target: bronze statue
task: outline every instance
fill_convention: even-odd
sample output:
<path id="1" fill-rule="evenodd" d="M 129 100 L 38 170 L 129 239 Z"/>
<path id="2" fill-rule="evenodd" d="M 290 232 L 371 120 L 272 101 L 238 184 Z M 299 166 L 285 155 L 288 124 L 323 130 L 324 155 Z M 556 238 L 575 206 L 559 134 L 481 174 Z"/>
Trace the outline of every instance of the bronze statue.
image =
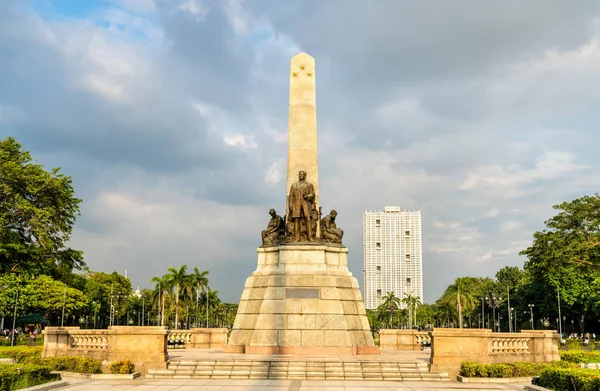
<path id="1" fill-rule="evenodd" d="M 293 234 L 291 240 L 293 242 L 299 242 L 301 239 L 302 230 L 301 221 L 304 221 L 306 237 L 307 241 L 314 241 L 313 233 L 311 227 L 312 205 L 315 199 L 315 193 L 313 185 L 306 181 L 306 172 L 300 170 L 299 175 L 299 181 L 292 184 L 290 190 L 288 200 L 288 209 L 289 222 L 293 223 Z"/>
<path id="2" fill-rule="evenodd" d="M 331 210 L 330 214 L 321 219 L 321 237 L 324 242 L 335 243 L 342 244 L 343 230 L 337 227 L 335 221 L 337 214 L 337 210 Z"/>
<path id="3" fill-rule="evenodd" d="M 275 209 L 270 209 L 269 213 L 271 217 L 266 229 L 261 232 L 262 240 L 262 246 L 273 246 L 278 244 L 281 240 L 284 235 L 285 224 L 283 219 L 281 216 L 277 215 Z"/>

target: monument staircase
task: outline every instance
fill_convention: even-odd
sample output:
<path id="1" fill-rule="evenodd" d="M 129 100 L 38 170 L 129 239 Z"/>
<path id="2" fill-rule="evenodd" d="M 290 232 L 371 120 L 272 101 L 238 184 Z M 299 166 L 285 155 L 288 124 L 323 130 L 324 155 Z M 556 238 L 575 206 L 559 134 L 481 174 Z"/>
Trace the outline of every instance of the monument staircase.
<path id="1" fill-rule="evenodd" d="M 274 359 L 216 360 L 170 360 L 167 369 L 150 369 L 145 378 L 165 379 L 169 378 L 178 379 L 193 378 L 216 379 L 252 379 L 263 380 L 267 379 L 288 380 L 362 380 L 395 381 L 451 381 L 447 373 L 440 373 L 430 372 L 428 363 L 424 361 L 384 361 L 362 360 L 350 361 L 310 359 L 299 360 L 299 356 L 288 360 L 281 358 Z"/>

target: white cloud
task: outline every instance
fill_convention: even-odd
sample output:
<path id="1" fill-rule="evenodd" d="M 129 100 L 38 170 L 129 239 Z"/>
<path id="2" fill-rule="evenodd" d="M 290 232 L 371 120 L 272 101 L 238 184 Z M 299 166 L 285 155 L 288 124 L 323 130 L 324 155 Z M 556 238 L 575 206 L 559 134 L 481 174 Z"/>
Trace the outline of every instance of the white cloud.
<path id="1" fill-rule="evenodd" d="M 517 230 L 522 227 L 522 223 L 520 221 L 512 220 L 507 220 L 502 223 L 501 230 L 505 232 L 513 231 Z"/>
<path id="2" fill-rule="evenodd" d="M 487 218 L 491 218 L 497 216 L 500 212 L 502 210 L 498 209 L 500 208 L 494 207 L 490 209 L 483 214 L 483 217 Z"/>
<path id="3" fill-rule="evenodd" d="M 530 184 L 539 180 L 544 180 L 562 178 L 574 172 L 589 169 L 588 165 L 575 163 L 575 156 L 571 153 L 560 151 L 546 151 L 535 163 L 534 167 L 530 169 L 523 168 L 519 166 L 505 167 L 498 164 L 494 164 L 488 166 L 476 167 L 460 185 L 459 188 L 463 190 L 472 190 L 479 187 L 501 188 L 506 196 L 517 196 L 523 193 L 522 185 Z"/>
<path id="4" fill-rule="evenodd" d="M 282 181 L 285 175 L 285 160 L 279 160 L 272 163 L 268 168 L 265 175 L 265 182 L 270 183 L 276 184 Z"/>
<path id="5" fill-rule="evenodd" d="M 226 134 L 222 137 L 226 145 L 243 149 L 254 149 L 258 147 L 257 143 L 254 141 L 253 136 L 249 135 L 239 134 Z"/>
<path id="6" fill-rule="evenodd" d="M 210 11 L 206 4 L 198 0 L 187 0 L 179 4 L 176 8 L 177 10 L 186 12 L 192 16 L 198 21 L 203 21 L 206 17 Z"/>

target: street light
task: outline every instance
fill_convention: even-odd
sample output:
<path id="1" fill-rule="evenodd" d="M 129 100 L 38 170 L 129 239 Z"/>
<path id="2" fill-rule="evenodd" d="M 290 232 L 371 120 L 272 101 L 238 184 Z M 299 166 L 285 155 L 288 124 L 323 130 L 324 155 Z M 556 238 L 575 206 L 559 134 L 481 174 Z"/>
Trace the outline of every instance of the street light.
<path id="1" fill-rule="evenodd" d="M 481 328 L 483 328 L 485 319 L 484 308 L 484 299 L 488 299 L 487 298 L 481 297 L 482 306 L 481 323 Z"/>
<path id="2" fill-rule="evenodd" d="M 62 310 L 61 323 L 61 327 L 64 327 L 64 318 L 66 302 L 66 297 L 67 285 L 63 283 L 64 285 L 64 290 L 63 303 Z"/>
<path id="3" fill-rule="evenodd" d="M 495 309 L 499 307 L 499 305 L 503 299 L 500 295 L 500 297 L 496 297 L 494 293 L 491 297 L 491 301 L 486 297 L 487 302 L 488 300 L 488 304 L 493 310 L 493 323 L 495 331 L 498 332 L 499 330 L 499 321 L 497 324 L 496 321 Z"/>
<path id="4" fill-rule="evenodd" d="M 17 283 L 16 287 L 15 306 L 13 320 L 13 324 L 11 338 L 11 346 L 14 346 L 15 338 L 16 321 L 19 292 L 19 287 Z M 5 289 L 8 286 L 4 286 Z"/>
<path id="5" fill-rule="evenodd" d="M 528 304 L 528 306 L 530 310 L 530 317 L 531 329 L 534 330 L 534 323 L 533 310 L 534 304 Z"/>

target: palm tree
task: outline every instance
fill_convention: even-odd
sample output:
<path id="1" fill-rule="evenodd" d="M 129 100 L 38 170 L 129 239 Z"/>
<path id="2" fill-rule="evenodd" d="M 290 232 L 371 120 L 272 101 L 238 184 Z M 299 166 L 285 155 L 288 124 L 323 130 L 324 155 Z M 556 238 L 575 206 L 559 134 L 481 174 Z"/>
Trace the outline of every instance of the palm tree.
<path id="1" fill-rule="evenodd" d="M 461 277 L 456 279 L 454 284 L 448 287 L 447 292 L 449 299 L 453 299 L 455 301 L 458 314 L 459 327 L 463 329 L 463 309 L 471 310 L 474 308 L 476 299 L 472 293 L 470 288 L 472 288 L 472 282 L 469 278 Z"/>
<path id="2" fill-rule="evenodd" d="M 382 305 L 383 309 L 389 312 L 389 327 L 392 328 L 393 312 L 397 311 L 400 306 L 401 302 L 399 298 L 391 291 L 386 293 L 382 300 Z"/>
<path id="3" fill-rule="evenodd" d="M 415 325 L 416 323 L 416 310 L 417 306 L 421 304 L 420 298 L 417 296 L 415 296 L 411 293 L 405 293 L 405 297 L 400 301 L 405 304 L 406 304 L 408 309 L 409 315 L 409 323 L 408 328 L 412 330 L 413 320 L 413 315 L 415 319 Z"/>
<path id="4" fill-rule="evenodd" d="M 416 296 L 413 296 L 412 299 L 411 306 L 413 309 L 414 320 L 414 324 L 417 325 L 417 308 L 421 306 L 422 303 L 420 297 Z"/>
<path id="5" fill-rule="evenodd" d="M 155 284 L 155 289 L 153 299 L 153 301 L 157 299 L 158 307 L 160 314 L 160 322 L 161 326 L 164 326 L 165 320 L 164 314 L 165 312 L 165 294 L 168 287 L 168 280 L 166 275 L 162 277 L 152 277 L 151 282 Z"/>
<path id="6" fill-rule="evenodd" d="M 202 302 L 203 310 L 204 314 L 208 311 L 216 316 L 216 312 L 221 302 L 218 296 L 218 290 L 212 290 L 208 289 L 207 292 L 202 293 L 200 297 L 200 301 Z M 207 314 L 207 327 L 209 322 Z"/>
<path id="7" fill-rule="evenodd" d="M 187 265 L 182 265 L 177 269 L 173 267 L 169 267 L 167 270 L 167 275 L 165 275 L 170 286 L 175 288 L 175 328 L 177 331 L 179 324 L 178 312 L 179 306 L 179 298 L 180 290 L 181 286 L 185 284 L 188 278 L 187 271 Z"/>
<path id="8" fill-rule="evenodd" d="M 205 293 L 208 288 L 208 277 L 209 271 L 204 271 L 200 272 L 196 266 L 193 272 L 190 276 L 190 279 L 196 287 L 196 323 L 198 323 L 199 315 L 198 308 L 199 302 L 200 292 Z"/>

